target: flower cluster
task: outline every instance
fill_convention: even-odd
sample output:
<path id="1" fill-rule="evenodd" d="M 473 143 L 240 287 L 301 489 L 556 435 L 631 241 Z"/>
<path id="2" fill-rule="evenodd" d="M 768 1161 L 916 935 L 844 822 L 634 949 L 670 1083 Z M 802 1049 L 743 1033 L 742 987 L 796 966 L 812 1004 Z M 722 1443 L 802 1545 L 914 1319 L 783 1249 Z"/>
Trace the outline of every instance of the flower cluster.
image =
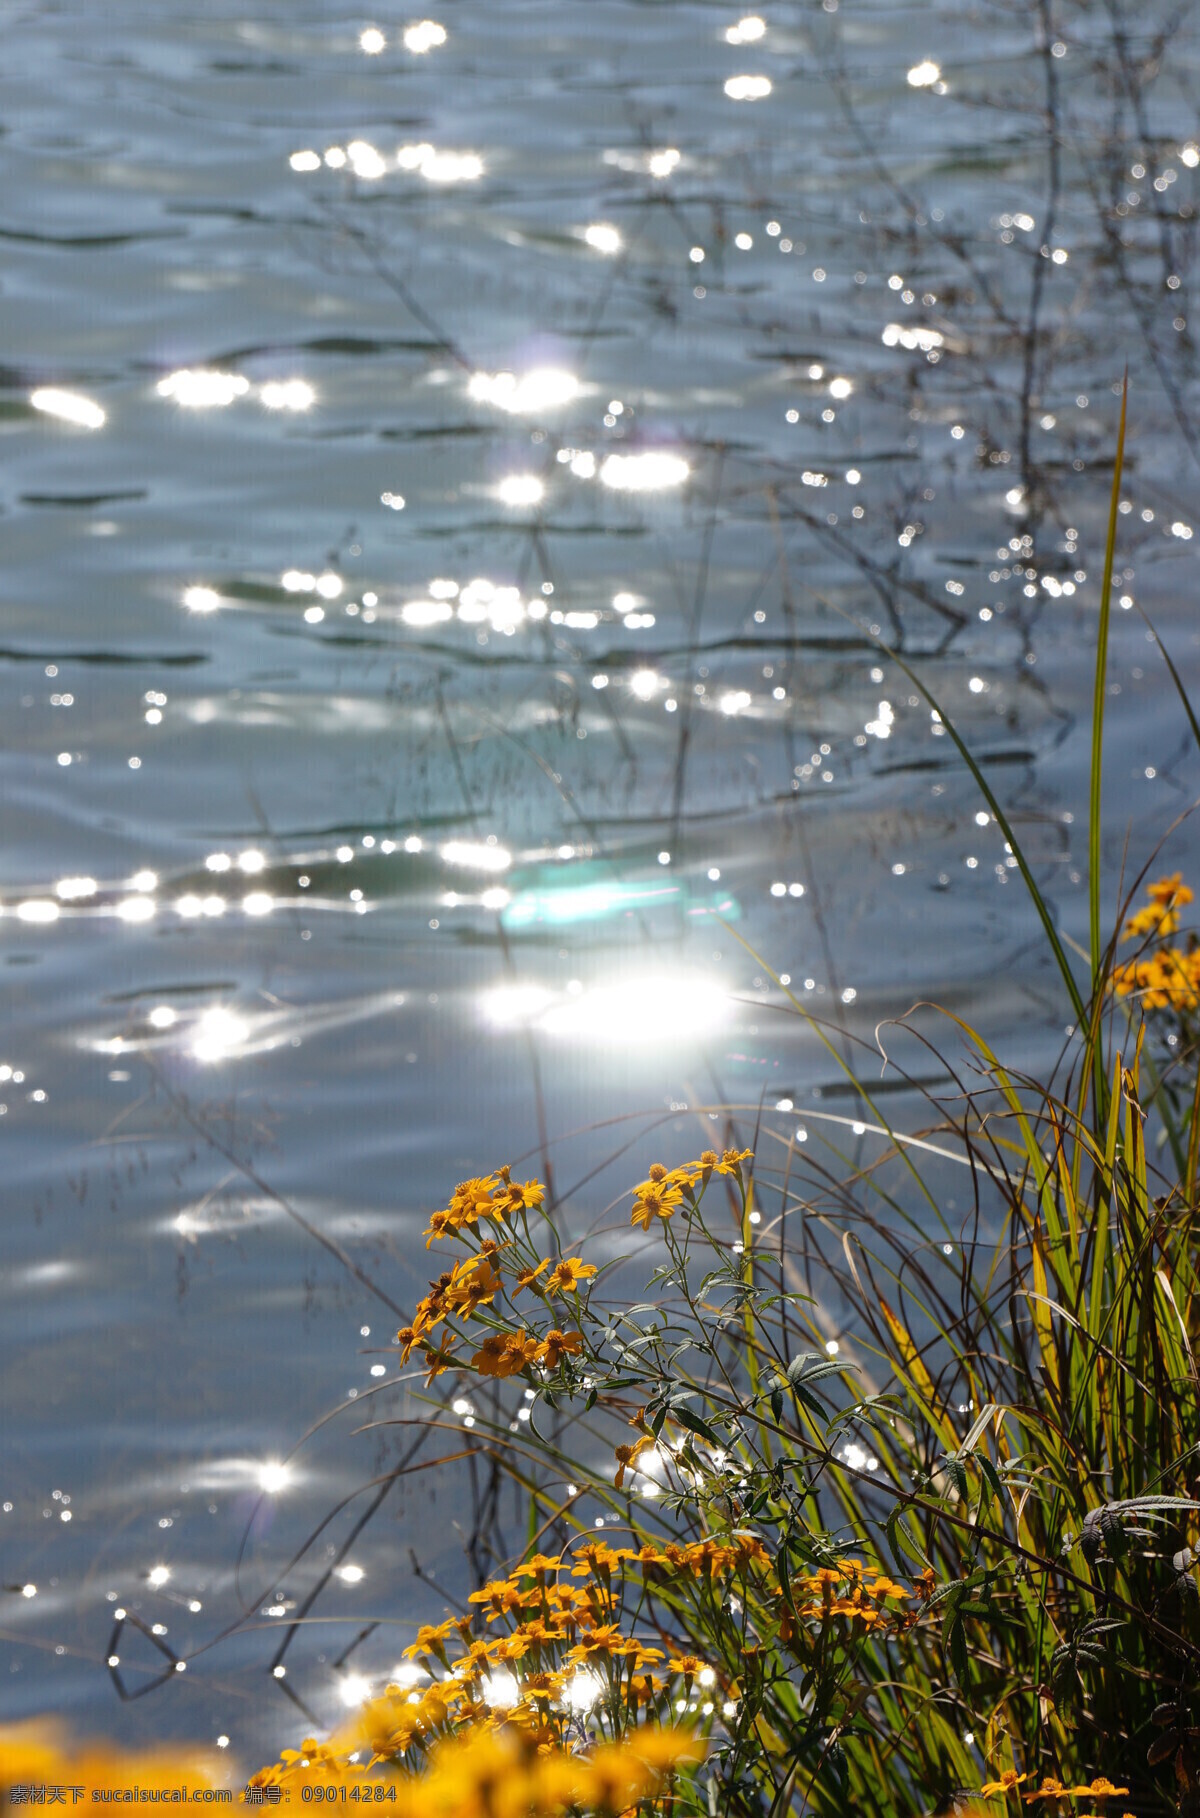
<path id="1" fill-rule="evenodd" d="M 656 1218 L 666 1224 L 679 1209 L 693 1210 L 713 1174 L 731 1176 L 742 1182 L 742 1163 L 752 1158 L 752 1151 L 725 1149 L 720 1156 L 710 1150 L 704 1151 L 698 1160 L 670 1170 L 660 1164 L 651 1165 L 647 1178 L 635 1189 L 631 1223 L 648 1232 Z"/>
<path id="2" fill-rule="evenodd" d="M 37 1721 L 0 1729 L 0 1809 L 5 1808 L 14 1786 L 81 1785 L 89 1791 L 116 1790 L 135 1784 L 150 1791 L 175 1789 L 183 1779 L 198 1789 L 220 1787 L 228 1780 L 225 1766 L 205 1757 L 202 1751 L 179 1747 L 126 1751 L 104 1742 L 75 1740 L 62 1723 Z"/>
<path id="3" fill-rule="evenodd" d="M 1025 1804 L 1071 1801 L 1082 1799 L 1102 1801 L 1128 1794 L 1130 1788 L 1116 1785 L 1106 1777 L 1097 1777 L 1085 1784 L 1068 1786 L 1054 1776 L 1046 1776 L 1035 1790 L 1019 1793 L 1019 1800 Z M 979 1797 L 988 1800 L 1013 1795 L 1031 1777 L 1014 1769 L 1007 1769 L 995 1780 L 981 1786 Z M 1102 1818 L 1098 1813 L 1079 1813 L 1075 1818 Z M 1125 1813 L 1122 1818 L 1134 1818 L 1133 1814 Z"/>
<path id="4" fill-rule="evenodd" d="M 1113 989 L 1120 998 L 1137 995 L 1146 1010 L 1167 1009 L 1188 1013 L 1200 1007 L 1200 944 L 1190 935 L 1186 947 L 1152 944 L 1165 941 L 1180 930 L 1180 909 L 1194 900 L 1194 894 L 1177 873 L 1149 885 L 1148 902 L 1129 919 L 1122 931 L 1122 941 L 1139 939 L 1147 949 L 1138 957 L 1114 968 Z"/>

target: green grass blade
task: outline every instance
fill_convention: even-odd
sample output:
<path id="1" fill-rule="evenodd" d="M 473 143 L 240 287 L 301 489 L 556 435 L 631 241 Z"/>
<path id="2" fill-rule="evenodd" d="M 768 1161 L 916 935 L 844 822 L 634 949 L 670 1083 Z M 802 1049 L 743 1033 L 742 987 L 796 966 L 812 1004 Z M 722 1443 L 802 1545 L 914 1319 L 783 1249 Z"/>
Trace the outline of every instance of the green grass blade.
<path id="1" fill-rule="evenodd" d="M 1128 377 L 1126 372 L 1122 387 L 1122 398 L 1101 591 L 1094 688 L 1089 809 L 1089 893 L 1090 951 L 1093 997 L 1100 993 L 1103 958 L 1100 930 L 1100 871 L 1102 747 L 1108 638 L 1111 604 L 1111 595 L 1126 428 Z"/>
<path id="2" fill-rule="evenodd" d="M 1144 610 L 1139 605 L 1138 610 L 1165 663 L 1180 699 L 1198 749 L 1200 749 L 1200 725 L 1182 680 L 1173 661 Z"/>

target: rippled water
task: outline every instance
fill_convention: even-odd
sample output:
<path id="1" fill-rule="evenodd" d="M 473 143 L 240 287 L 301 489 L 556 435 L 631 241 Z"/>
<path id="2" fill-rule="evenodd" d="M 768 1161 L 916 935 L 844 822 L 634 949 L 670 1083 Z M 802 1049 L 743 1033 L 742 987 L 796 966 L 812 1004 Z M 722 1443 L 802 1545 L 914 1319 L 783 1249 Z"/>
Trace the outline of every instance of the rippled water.
<path id="1" fill-rule="evenodd" d="M 987 765 L 1068 936 L 1087 941 L 1083 862 L 1090 667 L 1120 372 L 1131 370 L 1131 435 L 1109 700 L 1107 890 L 1192 800 L 1196 758 L 1139 605 L 1194 680 L 1195 352 L 1188 320 L 1195 245 L 1197 36 L 1190 7 L 1101 5 L 771 4 L 762 33 L 725 5 L 453 1 L 434 32 L 314 0 L 266 7 L 58 3 L 5 6 L 1 592 L 4 1259 L 1 1712 L 61 1711 L 110 1734 L 228 1736 L 247 1761 L 281 1741 L 338 1710 L 339 1666 L 382 1672 L 442 1596 L 409 1572 L 462 1579 L 457 1493 L 416 1478 L 353 1537 L 361 1497 L 292 1565 L 319 1517 L 398 1455 L 409 1430 L 355 1428 L 417 1407 L 390 1387 L 363 1411 L 396 1321 L 424 1280 L 424 1217 L 460 1175 L 519 1157 L 598 1221 L 655 1142 L 692 1149 L 708 1129 L 751 1131 L 759 1102 L 776 1149 L 853 1111 L 832 1058 L 786 1006 L 766 966 L 849 1038 L 929 997 L 974 1020 L 1016 1065 L 1049 1065 L 1068 1017 L 1010 858 L 934 714 L 881 645 L 897 645 Z M 331 1565 L 334 1575 L 271 1680 L 289 1617 Z M 1167 855 L 1186 869 L 1195 841 L 1185 825 Z"/>

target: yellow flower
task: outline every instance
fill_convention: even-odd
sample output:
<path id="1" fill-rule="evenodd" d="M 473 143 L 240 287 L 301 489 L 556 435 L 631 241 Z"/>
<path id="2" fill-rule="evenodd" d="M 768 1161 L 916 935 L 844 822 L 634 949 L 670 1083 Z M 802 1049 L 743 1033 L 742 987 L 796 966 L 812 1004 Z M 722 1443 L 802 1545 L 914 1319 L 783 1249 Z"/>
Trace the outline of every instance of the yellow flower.
<path id="1" fill-rule="evenodd" d="M 510 1580 L 491 1581 L 480 1589 L 469 1594 L 468 1603 L 487 1605 L 489 1621 L 509 1611 L 520 1609 L 526 1593 L 524 1587 Z"/>
<path id="2" fill-rule="evenodd" d="M 650 1436 L 644 1435 L 632 1445 L 615 1447 L 615 1455 L 618 1465 L 614 1482 L 617 1489 L 622 1488 L 626 1471 L 631 1469 L 639 1455 L 655 1444 Z"/>
<path id="3" fill-rule="evenodd" d="M 1028 1778 L 1028 1774 L 1019 1774 L 1013 1769 L 1003 1770 L 999 1780 L 987 1783 L 980 1789 L 981 1796 L 987 1798 L 999 1794 L 1006 1794 Z"/>
<path id="4" fill-rule="evenodd" d="M 652 1182 L 639 1191 L 632 1210 L 630 1223 L 641 1227 L 645 1231 L 649 1231 L 652 1219 L 657 1217 L 667 1222 L 682 1202 L 682 1192 L 675 1187 Z"/>
<path id="5" fill-rule="evenodd" d="M 549 1370 L 556 1370 L 566 1356 L 577 1354 L 581 1351 L 583 1342 L 582 1334 L 578 1332 L 563 1332 L 557 1329 L 551 1329 L 538 1347 L 536 1359 Z"/>
<path id="6" fill-rule="evenodd" d="M 519 1373 L 537 1360 L 538 1342 L 523 1331 L 506 1334 L 492 1334 L 471 1357 L 471 1366 L 481 1374 L 503 1379 Z"/>
<path id="7" fill-rule="evenodd" d="M 545 1188 L 538 1180 L 530 1180 L 523 1183 L 509 1181 L 507 1168 L 501 1170 L 501 1185 L 494 1195 L 491 1208 L 492 1215 L 507 1218 L 524 1210 L 537 1209 L 544 1203 Z"/>
<path id="8" fill-rule="evenodd" d="M 560 1260 L 546 1282 L 547 1293 L 556 1293 L 577 1292 L 579 1283 L 596 1275 L 598 1267 L 583 1263 L 582 1258 L 574 1257 Z"/>
<path id="9" fill-rule="evenodd" d="M 402 1652 L 405 1659 L 413 1659 L 420 1655 L 433 1654 L 444 1661 L 445 1657 L 443 1645 L 444 1640 L 456 1627 L 455 1619 L 450 1619 L 438 1626 L 422 1625 L 419 1629 L 416 1639 Z"/>
<path id="10" fill-rule="evenodd" d="M 1115 1785 L 1109 1780 L 1102 1776 L 1085 1785 L 1080 1785 L 1067 1789 L 1072 1796 L 1087 1795 L 1098 1797 L 1106 1797 L 1128 1794 L 1129 1788 Z"/>
<path id="11" fill-rule="evenodd" d="M 551 1259 L 545 1258 L 534 1267 L 525 1269 L 518 1272 L 515 1285 L 512 1291 L 514 1294 L 526 1288 L 536 1286 L 537 1278 L 545 1271 L 551 1268 Z"/>
<path id="12" fill-rule="evenodd" d="M 422 1354 L 427 1368 L 426 1387 L 437 1377 L 451 1367 L 458 1367 L 459 1361 L 447 1345 L 439 1347 L 428 1347 Z"/>
<path id="13" fill-rule="evenodd" d="M 537 1553 L 530 1559 L 521 1563 L 514 1569 L 517 1574 L 533 1576 L 541 1583 L 544 1579 L 546 1574 L 560 1570 L 563 1564 L 561 1556 L 552 1557 Z"/>

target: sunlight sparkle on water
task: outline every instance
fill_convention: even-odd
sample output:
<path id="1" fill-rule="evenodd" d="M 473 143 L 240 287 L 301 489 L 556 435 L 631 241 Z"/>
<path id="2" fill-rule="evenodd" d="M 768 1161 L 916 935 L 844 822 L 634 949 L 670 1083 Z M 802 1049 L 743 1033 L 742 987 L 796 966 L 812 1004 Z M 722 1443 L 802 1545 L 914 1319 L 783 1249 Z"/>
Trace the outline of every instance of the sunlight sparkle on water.
<path id="1" fill-rule="evenodd" d="M 160 1564 L 150 1569 L 147 1575 L 149 1584 L 157 1589 L 168 1581 L 171 1575 L 170 1570 L 166 1565 Z"/>
<path id="2" fill-rule="evenodd" d="M 115 912 L 118 918 L 129 924 L 143 923 L 153 919 L 156 911 L 156 905 L 153 899 L 145 895 L 135 895 L 122 900 L 116 907 Z"/>
<path id="3" fill-rule="evenodd" d="M 610 255 L 617 253 L 621 249 L 622 241 L 621 234 L 615 226 L 605 223 L 595 223 L 588 226 L 584 231 L 583 237 L 587 245 L 599 252 Z"/>
<path id="4" fill-rule="evenodd" d="M 553 993 L 545 987 L 532 984 L 521 984 L 497 988 L 485 994 L 481 1004 L 485 1019 L 496 1028 L 510 1028 L 522 1025 L 530 1021 L 553 1001 Z"/>
<path id="5" fill-rule="evenodd" d="M 401 610 L 401 618 L 403 622 L 415 627 L 426 627 L 447 621 L 453 617 L 453 608 L 447 600 L 422 599 L 406 603 Z"/>
<path id="6" fill-rule="evenodd" d="M 370 1697 L 372 1689 L 371 1681 L 363 1675 L 354 1673 L 342 1675 L 338 1688 L 338 1695 L 342 1704 L 348 1708 L 355 1709 L 359 1707 Z"/>
<path id="7" fill-rule="evenodd" d="M 681 457 L 661 452 L 648 451 L 640 453 L 608 455 L 600 470 L 600 482 L 614 490 L 636 492 L 663 490 L 683 484 L 690 474 L 689 463 Z"/>
<path id="8" fill-rule="evenodd" d="M 51 899 L 29 899 L 17 905 L 16 914 L 19 920 L 31 924 L 48 923 L 58 920 L 60 913 L 59 904 Z"/>
<path id="9" fill-rule="evenodd" d="M 471 399 L 490 403 L 512 413 L 523 414 L 549 409 L 567 404 L 579 394 L 579 381 L 570 372 L 556 368 L 538 368 L 519 376 L 506 370 L 493 374 L 479 371 L 471 376 L 468 389 Z"/>
<path id="10" fill-rule="evenodd" d="M 725 31 L 726 42 L 735 45 L 758 41 L 762 39 L 766 31 L 765 21 L 760 16 L 750 15 L 744 17 Z"/>
<path id="11" fill-rule="evenodd" d="M 485 1702 L 491 1709 L 509 1709 L 520 1701 L 521 1693 L 516 1677 L 509 1671 L 500 1669 L 485 1676 L 482 1683 L 482 1689 Z"/>
<path id="12" fill-rule="evenodd" d="M 355 1564 L 347 1563 L 334 1568 L 336 1575 L 344 1582 L 348 1584 L 356 1584 L 362 1581 L 365 1575 L 363 1568 Z"/>
<path id="13" fill-rule="evenodd" d="M 65 901 L 88 897 L 95 894 L 98 888 L 97 880 L 88 876 L 64 877 L 55 886 L 57 896 Z"/>
<path id="14" fill-rule="evenodd" d="M 629 687 L 636 697 L 643 701 L 649 701 L 665 684 L 665 680 L 652 669 L 642 669 L 634 672 L 629 681 Z"/>
<path id="15" fill-rule="evenodd" d="M 478 180 L 484 173 L 484 162 L 478 154 L 438 151 L 428 141 L 402 146 L 396 156 L 399 169 L 416 171 L 427 181 L 434 183 L 449 183 Z"/>
<path id="16" fill-rule="evenodd" d="M 290 1469 L 286 1464 L 275 1461 L 267 1461 L 262 1464 L 257 1473 L 259 1486 L 264 1493 L 270 1495 L 278 1494 L 290 1484 L 292 1476 Z"/>
<path id="17" fill-rule="evenodd" d="M 298 412 L 308 410 L 315 401 L 315 389 L 304 380 L 294 378 L 286 381 L 269 381 L 260 386 L 259 397 L 266 409 Z"/>
<path id="18" fill-rule="evenodd" d="M 106 421 L 106 413 L 103 408 L 85 396 L 55 387 L 44 387 L 33 390 L 28 401 L 35 410 L 85 428 L 94 429 L 102 427 Z"/>
<path id="19" fill-rule="evenodd" d="M 742 75 L 729 78 L 724 85 L 724 92 L 727 97 L 736 101 L 753 101 L 765 98 L 772 93 L 772 84 L 769 78 L 759 75 Z"/>
<path id="20" fill-rule="evenodd" d="M 688 1040 L 714 1032 L 728 1019 L 730 1004 L 727 995 L 702 978 L 656 975 L 586 990 L 549 1010 L 537 1024 L 549 1034 L 580 1038 L 612 1045 L 647 1047 Z"/>
<path id="21" fill-rule="evenodd" d="M 346 151 L 354 175 L 364 180 L 375 181 L 383 177 L 387 170 L 386 162 L 379 152 L 368 141 L 356 140 L 348 144 Z"/>
<path id="22" fill-rule="evenodd" d="M 195 1059 L 202 1063 L 217 1063 L 236 1054 L 245 1043 L 249 1034 L 248 1024 L 225 1007 L 215 1006 L 204 1012 L 198 1020 L 191 1039 L 191 1051 Z"/>
<path id="23" fill-rule="evenodd" d="M 190 409 L 223 408 L 249 391 L 251 382 L 241 375 L 214 370 L 185 368 L 173 372 L 159 381 L 156 389 L 159 396 L 173 398 L 181 407 Z"/>
<path id="24" fill-rule="evenodd" d="M 359 46 L 366 55 L 379 55 L 386 47 L 386 38 L 383 32 L 375 27 L 368 27 L 361 32 L 359 38 Z"/>
<path id="25" fill-rule="evenodd" d="M 544 498 L 544 484 L 535 474 L 513 474 L 505 477 L 496 488 L 496 495 L 500 502 L 510 507 L 534 506 Z"/>
<path id="26" fill-rule="evenodd" d="M 432 20 L 426 19 L 408 26 L 403 33 L 403 43 L 409 52 L 416 55 L 425 55 L 432 49 L 444 45 L 447 40 L 447 33 L 442 25 Z"/>
<path id="27" fill-rule="evenodd" d="M 884 345 L 890 347 L 898 345 L 908 350 L 918 350 L 928 352 L 943 346 L 945 337 L 938 331 L 924 327 L 911 326 L 889 323 L 883 329 L 881 338 Z"/>
<path id="28" fill-rule="evenodd" d="M 512 864 L 512 854 L 506 848 L 494 843 L 455 840 L 443 844 L 440 849 L 440 855 L 444 863 L 465 868 L 492 872 L 505 870 Z"/>
<path id="29" fill-rule="evenodd" d="M 606 1688 L 605 1682 L 596 1671 L 588 1669 L 579 1669 L 564 1687 L 564 1699 L 569 1709 L 580 1715 L 590 1712 L 604 1695 Z"/>
<path id="30" fill-rule="evenodd" d="M 908 69 L 907 76 L 907 83 L 914 88 L 931 87 L 940 81 L 941 73 L 940 66 L 932 60 L 926 59 Z"/>
<path id="31" fill-rule="evenodd" d="M 214 611 L 220 606 L 220 595 L 209 586 L 197 585 L 186 588 L 181 598 L 183 605 L 190 611 L 202 614 Z"/>

